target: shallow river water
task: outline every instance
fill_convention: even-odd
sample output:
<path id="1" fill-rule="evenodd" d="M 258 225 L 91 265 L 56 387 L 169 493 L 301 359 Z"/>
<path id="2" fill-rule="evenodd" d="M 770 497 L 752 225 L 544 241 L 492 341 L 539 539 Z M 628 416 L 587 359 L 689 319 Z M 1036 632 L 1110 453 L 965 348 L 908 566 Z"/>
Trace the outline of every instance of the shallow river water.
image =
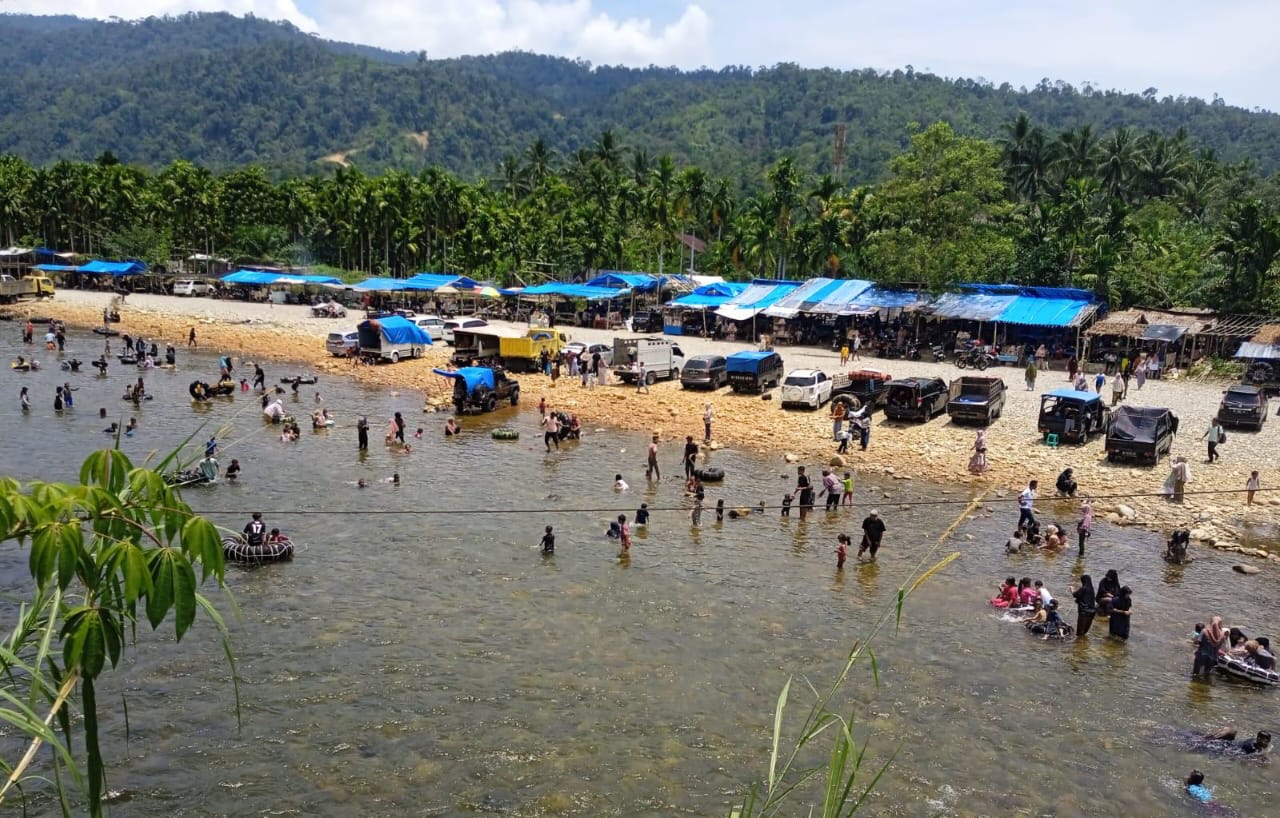
<path id="1" fill-rule="evenodd" d="M 682 505 L 677 445 L 664 443 L 662 483 L 644 485 L 643 438 L 588 428 L 582 442 L 545 455 L 531 407 L 466 420 L 461 439 L 441 437 L 442 416 L 420 414 L 421 399 L 330 380 L 303 391 L 297 414 L 306 416 L 318 388 L 339 425 L 284 445 L 247 394 L 194 410 L 185 392 L 193 377 L 214 381 L 214 357 L 181 355 L 178 372 L 156 371 L 145 378 L 156 398 L 135 411 L 119 395 L 137 373 L 116 364 L 108 378 L 59 372 L 43 351 L 44 372 L 0 374 L 0 474 L 72 480 L 86 452 L 109 442 L 96 409 L 142 425 L 121 447 L 137 461 L 175 445 L 202 422 L 222 427 L 223 467 L 235 456 L 244 467 L 242 482 L 186 491 L 187 500 L 218 523 L 238 529 L 259 508 L 302 547 L 293 563 L 227 571 L 238 614 L 232 624 L 242 680 L 243 729 L 238 730 L 228 672 L 212 627 L 202 620 L 181 645 L 148 633 L 103 692 L 114 816 L 288 815 L 724 815 L 766 768 L 774 700 L 789 673 L 824 683 L 962 504 L 899 506 L 916 501 L 966 500 L 966 489 L 869 478 L 858 485 L 857 511 L 782 520 L 775 511 L 717 524 L 710 509 L 696 531 L 682 511 L 657 511 L 625 563 L 602 534 L 611 513 Z M 898 754 L 870 804 L 872 815 L 1199 815 L 1176 783 L 1194 766 L 1205 771 L 1219 798 L 1245 815 L 1273 810 L 1277 778 L 1268 766 L 1196 754 L 1178 745 L 1170 731 L 1236 723 L 1243 731 L 1276 726 L 1278 690 L 1188 682 L 1191 626 L 1215 613 L 1260 634 L 1274 627 L 1275 572 L 1240 577 L 1227 557 L 1203 549 L 1186 569 L 1163 564 L 1156 535 L 1101 526 L 1086 558 L 1005 557 L 1000 546 L 1017 514 L 1007 499 L 960 527 L 950 546 L 963 555 L 910 599 L 901 628 L 878 641 L 879 688 L 867 666 L 855 671 L 842 700 L 854 705 L 874 762 Z M 1044 644 L 994 614 L 985 602 L 1005 575 L 1038 577 L 1062 597 L 1081 571 L 1097 577 L 1113 566 L 1134 590 L 1133 638 L 1125 645 L 1108 640 L 1103 619 L 1085 642 Z M 729 479 L 709 490 L 708 505 L 778 504 L 794 468 L 725 450 L 714 457 Z M 878 507 L 890 530 L 878 564 L 834 569 L 835 534 L 855 531 L 869 506 Z M 386 419 L 396 408 L 427 431 L 409 455 L 392 455 L 380 443 Z M 26 554 L 7 542 L 0 551 L 0 590 L 24 588 Z M 74 411 L 54 417 L 52 388 L 67 379 L 79 387 Z M 367 458 L 356 455 L 354 420 L 362 412 L 375 424 Z M 544 560 L 535 549 L 545 524 L 557 527 L 557 554 Z M 522 429 L 519 443 L 493 441 L 486 430 L 507 422 Z M 18 325 L 0 325 L 0 354 L 13 357 Z M 382 480 L 397 470 L 403 485 L 356 489 L 355 479 Z M 35 410 L 23 417 L 16 398 L 20 385 L 31 386 Z M 1075 520 L 1072 507 L 1043 502 L 1048 519 Z M 623 496 L 610 489 L 619 470 L 633 485 Z M 116 703 L 122 691 L 129 702 L 129 737 Z M 75 335 L 82 360 L 101 342 Z M 798 684 L 791 690 L 796 718 L 807 703 Z M 53 803 L 36 796 L 33 814 L 54 814 Z M 269 365 L 268 382 L 291 373 Z"/>

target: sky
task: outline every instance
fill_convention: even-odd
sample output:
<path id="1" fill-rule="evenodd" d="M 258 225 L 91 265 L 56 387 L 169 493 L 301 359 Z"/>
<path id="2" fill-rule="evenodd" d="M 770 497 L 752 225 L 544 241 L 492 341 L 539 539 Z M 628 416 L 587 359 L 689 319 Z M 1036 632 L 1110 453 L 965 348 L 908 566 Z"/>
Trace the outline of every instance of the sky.
<path id="1" fill-rule="evenodd" d="M 1273 39 L 1280 26 L 1280 2 L 1273 0 L 1039 0 L 1019 4 L 1001 0 L 681 0 L 0 0 L 0 11 L 128 19 L 196 11 L 226 11 L 288 22 L 325 38 L 409 51 L 425 51 L 434 58 L 518 49 L 585 59 L 595 64 L 658 65 L 691 68 L 731 65 L 768 66 L 784 61 L 811 67 L 896 69 L 911 65 L 918 71 L 1031 87 L 1045 78 L 1139 93 L 1154 87 L 1160 96 L 1223 97 L 1229 104 L 1280 112 L 1280 51 Z"/>

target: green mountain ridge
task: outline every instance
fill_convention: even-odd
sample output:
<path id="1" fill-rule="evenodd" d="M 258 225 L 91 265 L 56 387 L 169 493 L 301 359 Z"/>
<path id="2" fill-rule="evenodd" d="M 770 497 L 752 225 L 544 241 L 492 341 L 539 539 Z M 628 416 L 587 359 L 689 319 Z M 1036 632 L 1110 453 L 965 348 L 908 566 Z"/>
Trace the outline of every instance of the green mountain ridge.
<path id="1" fill-rule="evenodd" d="M 1170 134 L 1184 128 L 1193 144 L 1212 150 L 1224 161 L 1250 161 L 1264 174 L 1280 169 L 1280 116 L 1201 100 L 1093 91 L 1045 80 L 1031 91 L 905 71 L 806 69 L 785 65 L 756 70 L 740 67 L 686 72 L 667 68 L 592 67 L 588 63 L 521 52 L 440 60 L 316 38 L 290 25 L 223 14 L 193 14 L 131 22 L 103 22 L 64 17 L 0 15 L 0 150 L 39 165 L 63 159 L 88 160 L 108 149 L 123 161 L 154 167 L 182 158 L 219 170 L 254 163 L 276 175 L 320 173 L 333 167 L 322 158 L 340 153 L 365 170 L 438 166 L 471 180 L 493 177 L 503 157 L 520 154 L 538 137 L 566 157 L 610 129 L 627 145 L 703 168 L 748 190 L 760 187 L 763 169 L 785 154 L 808 173 L 833 173 L 837 127 L 846 127 L 843 179 L 855 183 L 882 179 L 890 158 L 905 149 L 913 123 L 949 122 L 959 135 L 995 138 L 1021 111 L 1051 132 L 1089 124 L 1101 132 L 1121 126 Z"/>

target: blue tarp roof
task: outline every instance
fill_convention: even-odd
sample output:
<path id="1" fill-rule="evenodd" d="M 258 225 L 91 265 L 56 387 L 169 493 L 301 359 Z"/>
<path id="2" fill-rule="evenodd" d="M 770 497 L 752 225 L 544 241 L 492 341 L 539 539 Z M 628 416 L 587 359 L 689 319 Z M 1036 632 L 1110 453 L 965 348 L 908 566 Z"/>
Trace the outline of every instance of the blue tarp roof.
<path id="1" fill-rule="evenodd" d="M 269 285 L 285 279 L 289 283 L 297 282 L 308 284 L 342 284 L 341 279 L 332 276 L 297 274 L 274 271 L 265 271 L 245 269 L 241 269 L 225 275 L 221 279 L 224 283 L 258 286 Z"/>
<path id="2" fill-rule="evenodd" d="M 734 353 L 726 357 L 726 372 L 755 372 L 758 368 L 758 362 L 775 353 L 767 351 L 759 351 L 754 350 Z"/>
<path id="3" fill-rule="evenodd" d="M 141 274 L 147 269 L 146 265 L 137 261 L 111 262 L 94 260 L 77 267 L 77 272 L 84 274 L 106 274 L 118 277 Z"/>
<path id="4" fill-rule="evenodd" d="M 776 303 L 799 286 L 801 282 L 763 279 L 756 279 L 744 291 L 741 295 L 735 297 L 720 307 L 717 314 L 731 320 L 743 320 L 752 318 L 759 312 Z"/>
<path id="5" fill-rule="evenodd" d="M 633 289 L 638 292 L 647 292 L 658 288 L 662 282 L 661 278 L 649 274 L 613 271 L 604 271 L 599 275 L 585 282 L 587 286 L 602 287 L 608 287 L 616 289 Z"/>
<path id="6" fill-rule="evenodd" d="M 539 296 L 548 295 L 595 300 L 616 298 L 631 291 L 583 284 L 575 284 L 563 282 L 545 282 L 541 284 L 526 288 L 518 294 L 522 296 Z"/>
<path id="7" fill-rule="evenodd" d="M 1096 296 L 1092 291 L 1076 288 L 1046 287 L 1011 284 L 964 283 L 956 285 L 957 289 L 993 295 L 1025 295 L 1041 298 L 1058 298 L 1085 301 L 1096 301 Z"/>
<path id="8" fill-rule="evenodd" d="M 801 312 L 809 312 L 820 303 L 829 298 L 837 291 L 841 289 L 846 282 L 841 280 L 826 278 L 814 278 L 806 281 L 788 292 L 765 310 L 765 314 L 773 317 L 790 318 Z M 869 286 L 869 282 L 862 282 L 862 288 Z"/>
<path id="9" fill-rule="evenodd" d="M 669 302 L 669 306 L 698 309 L 715 308 L 720 306 L 744 292 L 748 285 L 743 282 L 719 282 L 698 287 L 690 293 L 678 297 Z"/>
<path id="10" fill-rule="evenodd" d="M 945 293 L 936 298 L 930 308 L 933 315 L 941 319 L 955 319 L 988 322 L 994 321 L 1013 303 L 1017 296 L 1012 294 L 1002 295 L 973 292 L 965 293 Z"/>
<path id="11" fill-rule="evenodd" d="M 404 280 L 405 285 L 404 289 L 432 291 L 441 287 L 448 285 L 460 290 L 475 289 L 478 285 L 476 281 L 467 277 L 453 274 L 440 274 L 423 272 Z"/>
<path id="12" fill-rule="evenodd" d="M 995 320 L 1001 323 L 1008 323 L 1038 326 L 1063 327 L 1073 326 L 1087 318 L 1097 309 L 1097 305 L 1089 300 L 1038 297 L 1026 295 L 1018 295 Z"/>
<path id="13" fill-rule="evenodd" d="M 43 272 L 75 272 L 79 270 L 78 266 L 72 265 L 44 264 L 36 264 L 31 268 Z"/>
<path id="14" fill-rule="evenodd" d="M 356 284 L 353 288 L 358 291 L 373 292 L 380 292 L 403 291 L 409 289 L 406 283 L 407 279 L 400 279 L 376 277 L 367 279 Z"/>
<path id="15" fill-rule="evenodd" d="M 870 286 L 856 297 L 853 303 L 860 307 L 879 309 L 905 309 L 919 307 L 928 303 L 928 297 L 917 291 L 886 288 L 878 286 Z"/>
<path id="16" fill-rule="evenodd" d="M 444 370 L 437 368 L 433 368 L 432 372 L 448 379 L 456 379 L 464 381 L 467 386 L 468 392 L 474 391 L 478 386 L 484 386 L 492 390 L 495 386 L 494 371 L 486 367 L 463 367 L 456 370 Z"/>
<path id="17" fill-rule="evenodd" d="M 383 337 L 391 343 L 400 344 L 410 343 L 431 345 L 431 337 L 413 321 L 397 315 L 373 319 L 369 319 L 362 322 L 358 325 L 358 329 L 371 329 L 376 326 Z"/>

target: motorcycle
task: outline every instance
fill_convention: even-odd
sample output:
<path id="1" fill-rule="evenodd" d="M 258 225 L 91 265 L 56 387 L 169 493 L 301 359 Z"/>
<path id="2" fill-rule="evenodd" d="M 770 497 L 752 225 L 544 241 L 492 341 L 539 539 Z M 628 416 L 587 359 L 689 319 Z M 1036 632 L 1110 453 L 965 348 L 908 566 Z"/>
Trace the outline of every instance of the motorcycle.
<path id="1" fill-rule="evenodd" d="M 967 351 L 961 355 L 957 356 L 955 363 L 958 368 L 963 369 L 970 366 L 980 371 L 986 370 L 995 360 L 994 356 L 975 348 Z"/>
<path id="2" fill-rule="evenodd" d="M 945 347 L 940 344 L 931 345 L 931 351 L 934 363 L 944 362 L 947 357 L 947 353 Z"/>

